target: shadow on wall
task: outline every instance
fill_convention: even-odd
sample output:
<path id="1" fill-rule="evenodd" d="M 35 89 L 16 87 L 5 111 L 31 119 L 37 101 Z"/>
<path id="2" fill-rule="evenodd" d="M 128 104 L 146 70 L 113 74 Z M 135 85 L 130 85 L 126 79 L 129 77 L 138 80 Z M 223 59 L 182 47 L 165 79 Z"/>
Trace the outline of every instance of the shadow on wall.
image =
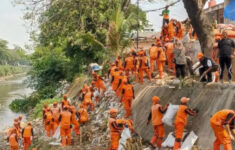
<path id="1" fill-rule="evenodd" d="M 235 85 L 221 85 L 217 84 L 205 86 L 199 83 L 191 87 L 179 89 L 174 89 L 166 87 L 158 87 L 143 85 L 139 86 L 139 85 L 135 86 L 136 95 L 136 99 L 134 101 L 132 105 L 132 116 L 135 126 L 135 128 L 140 135 L 146 140 L 150 140 L 153 135 L 153 129 L 151 124 L 147 125 L 147 121 L 150 111 L 152 104 L 152 96 L 159 96 L 161 100 L 161 104 L 164 105 L 168 103 L 176 104 L 180 104 L 180 98 L 184 96 L 191 98 L 189 105 L 189 107 L 196 108 L 200 109 L 198 115 L 193 118 L 188 116 L 188 124 L 186 128 L 191 131 L 192 129 L 199 137 L 196 145 L 208 148 L 212 148 L 213 143 L 215 139 L 214 134 L 211 129 L 209 121 L 212 115 L 216 112 L 223 109 L 235 109 Z M 166 136 L 170 131 L 174 131 L 173 127 L 166 127 Z"/>

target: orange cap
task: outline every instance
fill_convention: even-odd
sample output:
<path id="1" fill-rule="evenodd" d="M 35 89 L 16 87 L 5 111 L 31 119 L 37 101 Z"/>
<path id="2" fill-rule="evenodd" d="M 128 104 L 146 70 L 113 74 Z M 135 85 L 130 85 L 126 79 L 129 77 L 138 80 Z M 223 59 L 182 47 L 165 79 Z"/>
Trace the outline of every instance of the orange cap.
<path id="1" fill-rule="evenodd" d="M 32 122 L 28 122 L 28 125 L 32 125 Z"/>
<path id="2" fill-rule="evenodd" d="M 200 52 L 199 54 L 198 52 L 198 59 L 202 59 L 204 56 L 204 54 Z"/>
<path id="3" fill-rule="evenodd" d="M 181 103 L 187 103 L 190 99 L 191 98 L 183 97 L 181 99 Z"/>
<path id="4" fill-rule="evenodd" d="M 19 117 L 19 120 L 22 120 L 23 118 L 23 116 L 21 114 Z"/>
<path id="5" fill-rule="evenodd" d="M 112 62 L 111 66 L 115 66 L 117 64 L 113 63 Z"/>
<path id="6" fill-rule="evenodd" d="M 169 40 L 169 38 L 165 38 L 165 41 L 168 42 Z"/>
<path id="7" fill-rule="evenodd" d="M 123 83 L 127 83 L 128 81 L 125 77 L 123 80 Z"/>
<path id="8" fill-rule="evenodd" d="M 158 96 L 154 96 L 152 99 L 153 103 L 157 103 L 160 99 Z"/>
<path id="9" fill-rule="evenodd" d="M 47 108 L 47 111 L 51 111 L 51 108 Z"/>
<path id="10" fill-rule="evenodd" d="M 53 105 L 57 105 L 57 102 L 53 102 Z"/>
<path id="11" fill-rule="evenodd" d="M 110 115 L 111 114 L 114 114 L 118 112 L 118 110 L 113 108 L 109 110 Z"/>
<path id="12" fill-rule="evenodd" d="M 92 75 L 96 75 L 96 74 L 93 70 Z"/>
<path id="13" fill-rule="evenodd" d="M 15 117 L 14 122 L 18 122 L 18 118 L 16 118 Z"/>
<path id="14" fill-rule="evenodd" d="M 67 96 L 65 93 L 63 96 L 64 99 L 68 97 Z"/>

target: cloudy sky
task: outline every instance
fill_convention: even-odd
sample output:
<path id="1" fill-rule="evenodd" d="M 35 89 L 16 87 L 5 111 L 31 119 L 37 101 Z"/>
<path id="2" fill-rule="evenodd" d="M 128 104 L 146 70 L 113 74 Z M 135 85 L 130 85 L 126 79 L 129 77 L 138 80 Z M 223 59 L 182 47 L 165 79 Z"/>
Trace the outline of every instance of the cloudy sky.
<path id="1" fill-rule="evenodd" d="M 23 19 L 23 9 L 18 6 L 14 7 L 11 2 L 13 0 L 0 0 L 0 39 L 4 39 L 8 41 L 9 41 L 9 46 L 11 47 L 15 44 L 24 47 L 25 44 L 29 44 L 29 35 L 25 26 L 25 23 Z M 179 20 L 184 20 L 187 16 L 187 15 L 182 3 L 179 3 L 173 7 L 170 8 L 171 13 L 170 15 Z M 153 26 L 155 30 L 159 30 L 160 27 L 162 23 L 162 18 L 158 15 L 162 12 L 160 11 L 155 11 L 157 12 L 152 12 L 147 14 L 148 19 L 151 24 L 153 24 Z M 164 2 L 156 3 L 158 2 L 152 3 L 144 2 L 140 2 L 140 7 L 144 10 L 155 9 L 160 8 L 166 5 Z M 223 0 L 217 0 L 217 2 L 223 2 Z M 133 0 L 134 4 L 136 0 Z M 161 0 L 155 0 L 158 1 L 163 1 Z M 174 0 L 169 0 L 172 1 L 176 1 Z"/>

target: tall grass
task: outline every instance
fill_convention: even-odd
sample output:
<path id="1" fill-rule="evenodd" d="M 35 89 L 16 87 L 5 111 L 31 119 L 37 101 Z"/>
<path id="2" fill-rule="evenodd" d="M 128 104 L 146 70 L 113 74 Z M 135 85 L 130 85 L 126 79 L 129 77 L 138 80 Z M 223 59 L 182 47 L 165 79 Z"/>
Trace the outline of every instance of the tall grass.
<path id="1" fill-rule="evenodd" d="M 4 65 L 0 65 L 0 77 L 11 75 L 22 73 L 26 72 L 27 71 L 27 67 L 19 66 Z"/>

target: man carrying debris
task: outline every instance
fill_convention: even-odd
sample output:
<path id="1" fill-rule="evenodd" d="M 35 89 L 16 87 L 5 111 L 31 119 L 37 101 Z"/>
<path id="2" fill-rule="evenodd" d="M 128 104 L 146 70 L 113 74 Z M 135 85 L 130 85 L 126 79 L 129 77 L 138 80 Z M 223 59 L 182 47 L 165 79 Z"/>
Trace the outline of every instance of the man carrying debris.
<path id="1" fill-rule="evenodd" d="M 158 51 L 157 52 L 157 66 L 159 74 L 159 79 L 162 79 L 163 74 L 164 70 L 165 63 L 166 59 L 166 55 L 164 50 L 162 46 L 162 44 L 160 41 L 157 46 Z"/>
<path id="2" fill-rule="evenodd" d="M 129 84 L 127 79 L 124 79 L 123 82 L 122 93 L 122 97 L 121 102 L 123 103 L 124 107 L 125 111 L 126 109 L 126 113 L 125 117 L 127 118 L 129 117 L 131 113 L 131 109 L 132 101 L 135 97 L 134 94 L 134 89 L 133 87 L 130 83 Z"/>
<path id="3" fill-rule="evenodd" d="M 181 140 L 182 142 L 184 128 L 187 124 L 187 115 L 195 116 L 198 111 L 197 109 L 189 109 L 187 106 L 187 104 L 190 99 L 185 97 L 182 97 L 181 100 L 181 104 L 179 106 L 178 112 L 177 112 L 175 120 L 175 132 L 176 136 L 173 150 L 179 150 L 181 146 Z"/>
<path id="4" fill-rule="evenodd" d="M 162 121 L 163 115 L 166 111 L 168 107 L 168 105 L 167 104 L 164 108 L 160 103 L 160 98 L 157 96 L 155 96 L 152 98 L 153 104 L 151 108 L 151 111 L 149 115 L 147 124 L 149 124 L 151 119 L 152 119 L 152 123 L 154 130 L 154 135 L 151 140 L 151 144 L 154 148 L 156 147 L 161 148 L 161 146 L 163 139 L 165 135 L 164 129 L 164 125 Z"/>
<path id="5" fill-rule="evenodd" d="M 51 109 L 52 108 L 47 108 L 47 111 L 44 117 L 45 125 L 46 136 L 47 135 L 49 137 L 53 136 L 54 132 L 55 132 L 54 127 L 54 120 L 53 115 Z"/>
<path id="6" fill-rule="evenodd" d="M 106 90 L 106 88 L 103 81 L 104 79 L 96 73 L 94 72 L 92 72 L 93 80 L 94 81 L 97 88 L 100 93 L 101 88 L 102 90 L 103 96 Z"/>
<path id="7" fill-rule="evenodd" d="M 121 119 L 117 119 L 117 115 L 118 111 L 117 109 L 110 109 L 109 114 L 110 114 L 109 125 L 110 132 L 111 144 L 109 150 L 118 150 L 120 135 L 121 137 L 121 133 L 124 128 L 124 126 L 126 123 L 126 121 Z"/>
<path id="8" fill-rule="evenodd" d="M 54 134 L 59 124 L 59 120 L 58 122 L 60 114 L 61 111 L 59 107 L 58 106 L 57 102 L 54 102 L 53 104 L 53 108 L 52 106 L 51 110 L 54 120 Z"/>
<path id="9" fill-rule="evenodd" d="M 199 69 L 200 77 L 200 81 L 203 82 L 212 82 L 212 72 L 214 72 L 218 70 L 218 66 L 216 65 L 214 61 L 209 58 L 205 57 L 203 53 L 198 53 L 198 58 L 200 62 L 200 63 L 194 70 L 194 71 L 198 68 L 202 66 L 203 67 Z"/>
<path id="10" fill-rule="evenodd" d="M 66 94 L 63 95 L 63 100 L 61 102 L 62 110 L 64 107 L 65 106 L 69 106 L 70 105 Z"/>
<path id="11" fill-rule="evenodd" d="M 225 68 L 225 64 L 226 65 L 228 72 L 228 76 L 229 82 L 232 82 L 232 59 L 233 59 L 235 55 L 234 51 L 235 49 L 235 45 L 234 41 L 228 38 L 228 36 L 227 31 L 223 31 L 222 36 L 223 34 L 223 39 L 219 41 L 218 45 L 219 51 L 219 58 L 220 70 L 221 68 L 220 73 L 220 80 L 222 84 L 223 82 L 223 73 Z"/>
<path id="12" fill-rule="evenodd" d="M 64 147 L 65 147 L 67 143 L 70 145 L 71 145 L 71 128 L 72 120 L 72 116 L 71 112 L 69 112 L 67 104 L 65 107 L 64 105 L 64 109 L 61 114 L 59 118 L 60 126 L 61 126 L 60 130 L 60 134 L 62 143 L 61 146 Z"/>
<path id="13" fill-rule="evenodd" d="M 220 150 L 220 145 L 223 144 L 225 150 L 232 150 L 232 144 L 231 140 L 235 141 L 235 129 L 234 125 L 235 119 L 235 110 L 224 109 L 214 114 L 210 120 L 210 123 L 216 137 L 216 140 L 214 141 L 213 148 L 215 150 Z"/>
<path id="14" fill-rule="evenodd" d="M 152 47 L 149 49 L 150 61 L 150 67 L 151 75 L 153 75 L 155 69 L 154 69 L 156 64 L 157 67 L 157 48 L 154 43 L 153 45 L 152 43 Z"/>
<path id="15" fill-rule="evenodd" d="M 88 122 L 89 117 L 88 114 L 87 110 L 84 108 L 83 104 L 80 104 L 80 107 L 76 114 L 79 119 L 79 123 L 83 124 L 87 122 Z"/>
<path id="16" fill-rule="evenodd" d="M 28 150 L 31 145 L 31 137 L 35 136 L 34 135 L 32 125 L 31 121 L 30 123 L 29 121 L 27 125 L 24 129 L 23 127 L 22 134 L 23 142 L 24 150 Z"/>
<path id="17" fill-rule="evenodd" d="M 76 110 L 75 106 L 70 106 L 69 109 L 72 115 L 72 123 L 74 126 L 73 130 L 75 131 L 78 136 L 80 133 L 79 128 L 80 130 L 80 125 L 76 118 Z"/>

